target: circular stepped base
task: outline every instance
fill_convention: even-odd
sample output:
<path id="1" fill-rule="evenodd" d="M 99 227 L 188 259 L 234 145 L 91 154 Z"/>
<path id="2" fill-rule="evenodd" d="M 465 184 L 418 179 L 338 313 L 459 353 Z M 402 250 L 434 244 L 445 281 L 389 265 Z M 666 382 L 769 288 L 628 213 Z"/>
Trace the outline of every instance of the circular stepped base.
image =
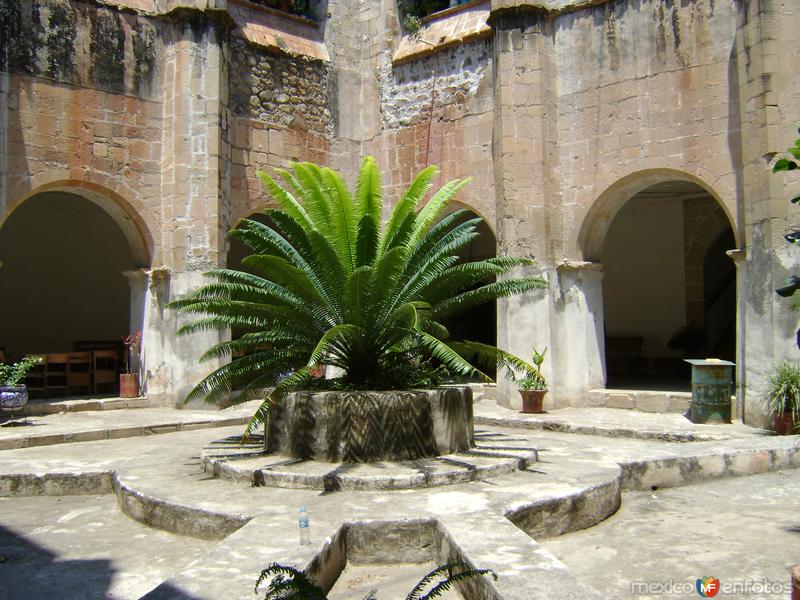
<path id="1" fill-rule="evenodd" d="M 405 461 L 389 461 L 370 463 L 336 463 L 296 459 L 284 455 L 263 453 L 263 436 L 254 436 L 244 445 L 238 437 L 220 439 L 203 449 L 202 458 L 205 471 L 223 479 L 249 482 L 257 486 L 334 491 L 367 491 L 432 487 L 471 481 L 522 470 L 537 461 L 537 451 L 526 440 L 497 433 L 475 432 L 476 447 L 467 451 L 436 457 Z"/>

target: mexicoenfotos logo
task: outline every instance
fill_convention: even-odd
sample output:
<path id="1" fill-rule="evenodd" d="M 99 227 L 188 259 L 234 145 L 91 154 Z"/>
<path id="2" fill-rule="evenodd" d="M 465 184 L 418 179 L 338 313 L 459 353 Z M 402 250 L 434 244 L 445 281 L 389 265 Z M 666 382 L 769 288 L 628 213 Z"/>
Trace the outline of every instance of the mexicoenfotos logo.
<path id="1" fill-rule="evenodd" d="M 704 577 L 704 578 L 696 580 L 696 590 L 701 597 L 713 597 L 717 595 L 720 590 L 720 580 L 712 577 Z"/>

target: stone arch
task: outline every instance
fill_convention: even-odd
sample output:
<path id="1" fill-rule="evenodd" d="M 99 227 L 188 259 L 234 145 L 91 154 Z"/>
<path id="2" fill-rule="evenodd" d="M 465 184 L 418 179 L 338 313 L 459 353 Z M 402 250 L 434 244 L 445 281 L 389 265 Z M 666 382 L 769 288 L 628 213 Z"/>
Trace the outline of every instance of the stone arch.
<path id="1" fill-rule="evenodd" d="M 736 273 L 732 262 L 724 253 L 737 247 L 736 229 L 725 204 L 713 188 L 694 175 L 671 169 L 652 169 L 627 175 L 608 187 L 589 210 L 577 238 L 585 260 L 603 264 L 602 297 L 603 351 L 608 386 L 675 390 L 686 389 L 689 381 L 685 359 L 716 355 L 723 349 L 726 358 L 733 358 L 736 333 Z M 707 257 L 713 247 L 715 268 L 723 276 L 708 278 Z M 714 242 L 726 233 L 724 248 Z M 709 280 L 718 292 L 707 294 Z"/>
<path id="2" fill-rule="evenodd" d="M 62 192 L 79 196 L 94 203 L 108 213 L 122 231 L 131 249 L 138 268 L 150 268 L 159 257 L 154 235 L 142 215 L 142 211 L 120 194 L 99 184 L 87 180 L 61 179 L 56 178 L 40 183 L 35 180 L 31 189 L 17 196 L 15 200 L 6 207 L 6 211 L 0 215 L 0 229 L 14 211 L 31 198 L 47 192 Z"/>
<path id="3" fill-rule="evenodd" d="M 476 307 L 469 312 L 444 322 L 453 338 L 469 339 L 496 346 L 497 340 L 497 308 L 495 302 Z M 463 209 L 470 212 L 469 219 L 473 215 L 481 218 L 482 222 L 478 224 L 478 231 L 482 235 L 459 253 L 462 260 L 480 260 L 497 256 L 497 239 L 494 229 L 493 224 L 484 217 L 480 210 L 463 201 L 452 201 L 442 216 Z M 489 366 L 484 366 L 490 370 Z"/>
<path id="4" fill-rule="evenodd" d="M 599 261 L 609 228 L 618 212 L 632 197 L 656 184 L 674 181 L 682 181 L 696 184 L 711 196 L 723 212 L 733 230 L 737 246 L 741 244 L 740 233 L 736 225 L 736 221 L 727 204 L 716 190 L 697 175 L 676 169 L 666 168 L 653 168 L 634 172 L 622 177 L 605 189 L 595 200 L 582 221 L 577 240 L 578 249 L 582 252 L 585 261 Z"/>
<path id="5" fill-rule="evenodd" d="M 0 255 L 4 263 L 0 272 L 0 286 L 9 290 L 0 301 L 5 319 L 0 325 L 0 330 L 9 355 L 19 356 L 25 353 L 47 354 L 117 347 L 122 338 L 133 332 L 144 330 L 147 270 L 151 268 L 156 244 L 139 211 L 120 194 L 93 182 L 53 179 L 17 196 L 0 217 Z"/>

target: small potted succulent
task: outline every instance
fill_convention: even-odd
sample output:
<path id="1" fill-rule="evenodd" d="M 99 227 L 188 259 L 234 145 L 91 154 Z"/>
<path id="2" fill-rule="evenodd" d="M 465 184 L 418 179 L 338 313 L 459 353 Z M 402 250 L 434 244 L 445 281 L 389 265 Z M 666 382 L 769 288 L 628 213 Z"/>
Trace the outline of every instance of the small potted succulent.
<path id="1" fill-rule="evenodd" d="M 800 363 L 785 361 L 772 368 L 768 375 L 768 386 L 765 393 L 770 411 L 773 416 L 773 423 L 776 432 L 781 435 L 787 435 L 796 431 L 800 425 Z"/>
<path id="2" fill-rule="evenodd" d="M 41 358 L 37 356 L 29 356 L 14 364 L 0 363 L 0 410 L 7 411 L 13 413 L 21 409 L 27 404 L 28 398 L 28 394 L 27 389 L 24 383 L 25 377 L 32 368 L 41 362 Z"/>
<path id="3" fill-rule="evenodd" d="M 523 401 L 523 413 L 532 413 L 537 414 L 543 412 L 543 400 L 548 388 L 546 380 L 540 369 L 547 351 L 547 347 L 541 353 L 534 348 L 532 356 L 533 366 L 527 370 L 524 377 L 514 380 L 518 387 Z"/>
<path id="4" fill-rule="evenodd" d="M 125 398 L 134 398 L 139 397 L 140 393 L 139 383 L 140 355 L 142 336 L 142 332 L 140 331 L 123 338 L 123 342 L 126 347 L 124 365 L 124 373 L 120 373 L 120 397 Z"/>

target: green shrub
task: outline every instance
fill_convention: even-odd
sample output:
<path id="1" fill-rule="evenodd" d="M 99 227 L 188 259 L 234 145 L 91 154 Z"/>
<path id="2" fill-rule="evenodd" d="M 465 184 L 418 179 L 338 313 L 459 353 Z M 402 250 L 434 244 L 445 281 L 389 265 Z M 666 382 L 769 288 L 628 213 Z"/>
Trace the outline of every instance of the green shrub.
<path id="1" fill-rule="evenodd" d="M 533 263 L 530 259 L 503 257 L 462 263 L 457 252 L 476 238 L 479 218 L 465 220 L 468 211 L 460 210 L 442 217 L 447 204 L 468 181 L 458 180 L 448 182 L 420 208 L 437 170 L 433 166 L 423 170 L 399 199 L 385 224 L 381 178 L 373 158 L 367 157 L 361 166 L 355 194 L 350 193 L 338 172 L 309 163 L 293 163 L 290 170 L 277 170 L 282 186 L 266 173 L 258 172 L 278 207 L 264 211 L 270 224 L 245 219 L 233 233 L 254 252 L 242 263 L 257 274 L 223 268 L 206 273 L 214 281 L 169 306 L 200 317 L 181 328 L 180 333 L 235 327 L 248 331 L 241 338 L 216 344 L 203 355 L 204 360 L 240 355 L 202 380 L 188 397 L 215 402 L 228 398 L 231 389 L 242 389 L 239 402 L 255 398 L 280 375 L 284 376 L 247 426 L 249 431 L 266 418 L 271 403 L 281 395 L 309 384 L 313 368 L 326 364 L 342 370 L 341 379 L 323 385 L 351 389 L 409 389 L 428 384 L 424 381 L 442 365 L 452 374 L 489 378 L 465 357 L 475 357 L 475 363 L 528 371 L 529 364 L 495 347 L 471 341 L 451 341 L 444 320 L 499 298 L 542 288 L 546 283 L 539 277 L 507 277 L 510 270 Z"/>
<path id="2" fill-rule="evenodd" d="M 785 413 L 791 413 L 796 421 L 800 415 L 800 363 L 785 361 L 772 368 L 768 375 L 768 386 L 766 393 L 769 409 L 774 416 Z"/>
<path id="3" fill-rule="evenodd" d="M 28 373 L 33 367 L 41 362 L 40 358 L 36 356 L 29 356 L 16 363 L 12 364 L 0 363 L 0 386 L 14 387 L 24 383 L 25 378 Z"/>
<path id="4" fill-rule="evenodd" d="M 547 390 L 548 388 L 546 380 L 540 369 L 547 351 L 547 347 L 541 354 L 534 347 L 532 355 L 533 366 L 525 370 L 525 376 L 519 379 L 513 378 L 519 388 L 526 391 L 531 390 Z"/>

